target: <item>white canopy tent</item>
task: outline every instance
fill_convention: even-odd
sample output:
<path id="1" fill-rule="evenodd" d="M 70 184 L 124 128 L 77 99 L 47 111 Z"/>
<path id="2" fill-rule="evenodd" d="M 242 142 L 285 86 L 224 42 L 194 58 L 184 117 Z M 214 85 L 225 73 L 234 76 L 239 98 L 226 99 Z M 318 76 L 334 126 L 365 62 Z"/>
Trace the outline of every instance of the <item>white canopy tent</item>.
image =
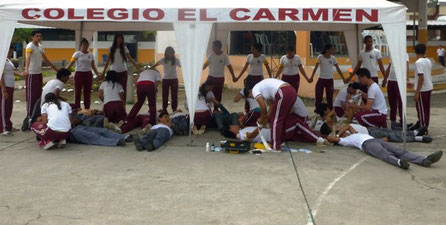
<path id="1" fill-rule="evenodd" d="M 175 30 L 184 79 L 187 98 L 191 100 L 188 104 L 192 124 L 195 109 L 202 66 L 209 39 L 218 39 L 225 42 L 229 31 L 244 30 L 292 30 L 325 31 L 343 31 L 345 35 L 349 56 L 353 64 L 356 64 L 357 56 L 362 45 L 360 34 L 363 29 L 379 25 L 383 27 L 389 46 L 392 60 L 394 64 L 403 103 L 403 114 L 406 115 L 406 69 L 405 65 L 406 43 L 406 6 L 382 0 L 369 1 L 365 0 L 321 0 L 317 1 L 307 0 L 298 0 L 275 2 L 263 0 L 246 0 L 242 1 L 234 0 L 217 1 L 195 0 L 146 1 L 128 0 L 123 2 L 99 0 L 56 1 L 44 0 L 35 1 L 23 0 L 4 0 L 0 6 L 0 24 L 4 31 L 0 33 L 0 62 L 5 62 L 7 51 L 17 22 L 75 30 L 77 43 L 83 37 L 90 39 L 95 31 L 135 31 L 158 30 Z M 4 63 L 0 64 L 0 70 L 4 69 Z"/>

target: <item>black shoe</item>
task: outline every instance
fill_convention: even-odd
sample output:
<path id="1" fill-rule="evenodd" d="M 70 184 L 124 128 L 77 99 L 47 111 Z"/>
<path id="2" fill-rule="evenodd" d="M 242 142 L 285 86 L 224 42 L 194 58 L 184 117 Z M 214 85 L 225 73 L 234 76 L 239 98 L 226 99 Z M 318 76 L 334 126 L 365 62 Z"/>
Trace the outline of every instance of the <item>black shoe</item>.
<path id="1" fill-rule="evenodd" d="M 147 151 L 154 151 L 155 149 L 153 145 L 153 142 L 151 141 L 150 140 L 147 144 Z"/>
<path id="2" fill-rule="evenodd" d="M 430 137 L 428 136 L 423 136 L 422 138 L 422 142 L 425 143 L 430 143 L 434 140 Z"/>
<path id="3" fill-rule="evenodd" d="M 21 131 L 24 132 L 30 129 L 29 119 L 30 118 L 26 117 L 25 118 L 23 121 L 22 128 L 21 126 Z"/>
<path id="4" fill-rule="evenodd" d="M 408 128 L 413 131 L 414 130 L 416 130 L 420 128 L 421 126 L 419 121 L 418 121 L 413 125 Z"/>
<path id="5" fill-rule="evenodd" d="M 121 141 L 120 139 L 117 145 L 120 146 L 125 146 L 126 144 L 126 143 L 125 139 L 121 139 Z"/>
<path id="6" fill-rule="evenodd" d="M 408 160 L 403 159 L 400 159 L 398 163 L 399 163 L 399 167 L 406 170 L 410 167 L 410 164 L 406 161 Z"/>
<path id="7" fill-rule="evenodd" d="M 430 167 L 432 164 L 438 162 L 441 158 L 443 153 L 442 151 L 438 151 L 434 153 L 429 155 L 423 160 L 422 165 L 422 166 L 426 167 Z"/>
<path id="8" fill-rule="evenodd" d="M 143 147 L 139 137 L 137 136 L 135 137 L 134 137 L 133 141 L 135 146 L 138 151 L 143 151 L 144 149 L 144 147 Z"/>
<path id="9" fill-rule="evenodd" d="M 427 127 L 423 126 L 421 127 L 417 130 L 418 132 L 416 136 L 421 136 L 426 135 L 428 130 Z"/>
<path id="10" fill-rule="evenodd" d="M 128 143 L 133 142 L 133 138 L 134 139 L 132 134 L 130 134 L 126 136 L 124 140 L 126 140 L 124 141 Z"/>
<path id="11" fill-rule="evenodd" d="M 411 123 L 410 124 L 406 124 L 407 128 L 407 129 L 411 129 L 409 128 L 415 124 Z"/>

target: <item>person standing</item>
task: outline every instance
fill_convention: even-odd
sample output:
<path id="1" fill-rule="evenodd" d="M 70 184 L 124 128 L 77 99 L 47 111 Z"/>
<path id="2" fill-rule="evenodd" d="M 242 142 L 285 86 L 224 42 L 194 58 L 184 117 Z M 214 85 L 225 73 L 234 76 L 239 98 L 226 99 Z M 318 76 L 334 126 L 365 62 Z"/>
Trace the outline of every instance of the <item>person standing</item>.
<path id="1" fill-rule="evenodd" d="M 315 108 L 321 103 L 323 98 L 324 90 L 325 88 L 325 92 L 327 103 L 330 109 L 333 109 L 333 96 L 334 90 L 333 71 L 333 67 L 335 67 L 338 73 L 342 79 L 345 84 L 346 81 L 334 55 L 334 47 L 330 44 L 326 44 L 323 50 L 317 59 L 317 62 L 314 68 L 310 81 L 312 82 L 315 74 L 320 64 L 320 68 L 319 77 L 315 89 Z"/>
<path id="2" fill-rule="evenodd" d="M 295 54 L 295 50 L 294 46 L 288 46 L 286 50 L 286 55 L 282 56 L 280 60 L 280 63 L 279 68 L 275 76 L 275 78 L 279 78 L 280 74 L 283 72 L 282 80 L 288 83 L 289 84 L 298 92 L 300 81 L 299 71 L 305 78 L 309 83 L 311 83 L 302 65 L 301 58 L 297 55 Z"/>
<path id="3" fill-rule="evenodd" d="M 95 65 L 94 58 L 93 54 L 89 52 L 89 42 L 84 37 L 80 43 L 80 51 L 76 51 L 73 55 L 70 64 L 66 67 L 69 71 L 75 63 L 74 86 L 75 97 L 74 106 L 76 108 L 81 108 L 81 97 L 82 91 L 84 98 L 84 108 L 89 110 L 91 101 L 91 93 L 93 77 L 91 70 L 93 70 L 97 76 L 99 73 Z"/>
<path id="4" fill-rule="evenodd" d="M 123 88 L 124 92 L 124 96 L 126 96 L 127 81 L 128 77 L 126 61 L 131 62 L 135 67 L 138 72 L 140 68 L 136 61 L 132 58 L 128 49 L 124 44 L 124 39 L 122 34 L 116 34 L 114 37 L 113 43 L 110 49 L 107 61 L 105 65 L 104 64 L 104 69 L 100 78 L 100 80 L 104 78 L 107 69 L 110 64 L 110 70 L 115 71 L 118 75 L 120 79 L 119 83 L 120 83 Z"/>
<path id="5" fill-rule="evenodd" d="M 34 30 L 31 34 L 32 42 L 28 43 L 26 47 L 26 58 L 25 63 L 24 74 L 26 78 L 26 103 L 27 115 L 23 122 L 21 130 L 25 131 L 30 129 L 30 119 L 32 115 L 32 112 L 37 101 L 40 97 L 42 93 L 42 86 L 43 82 L 42 71 L 42 60 L 50 66 L 54 70 L 57 72 L 58 70 L 49 60 L 45 54 L 43 47 L 40 43 L 42 39 L 42 32 L 39 30 Z"/>
<path id="6" fill-rule="evenodd" d="M 261 115 L 258 120 L 259 125 L 265 126 L 270 120 L 272 148 L 277 151 L 281 150 L 282 139 L 285 129 L 285 123 L 290 113 L 297 96 L 296 90 L 289 84 L 283 81 L 273 78 L 269 78 L 257 83 L 252 90 L 252 94 L 259 104 L 261 111 Z M 267 109 L 267 103 L 270 107 L 269 112 Z"/>
<path id="7" fill-rule="evenodd" d="M 233 81 L 237 80 L 236 79 L 231 63 L 228 57 L 222 50 L 222 45 L 221 41 L 217 40 L 213 42 L 213 49 L 212 47 L 213 52 L 209 55 L 207 60 L 203 66 L 203 70 L 209 66 L 209 75 L 207 80 L 213 80 L 214 88 L 213 92 L 217 101 L 221 102 L 222 98 L 222 92 L 224 87 L 225 75 L 225 65 L 231 74 Z M 214 111 L 218 110 L 218 106 L 214 104 Z"/>
<path id="8" fill-rule="evenodd" d="M 265 55 L 261 53 L 263 48 L 262 44 L 258 43 L 256 43 L 251 46 L 251 54 L 248 55 L 247 60 L 242 70 L 239 75 L 239 77 L 235 80 L 237 81 L 240 79 L 249 66 L 250 68 L 249 73 L 246 79 L 248 83 L 256 84 L 263 80 L 264 78 L 263 73 L 262 66 L 265 66 L 266 69 L 270 78 L 272 77 L 271 74 L 271 70 L 269 66 L 268 60 L 267 60 Z"/>
<path id="9" fill-rule="evenodd" d="M 170 46 L 165 49 L 164 57 L 155 64 L 150 68 L 156 68 L 159 64 L 163 65 L 163 69 L 164 73 L 162 80 L 162 111 L 167 112 L 168 103 L 169 95 L 169 88 L 171 93 L 171 107 L 173 112 L 177 112 L 178 102 L 178 82 L 177 67 L 181 67 L 180 61 L 175 56 L 175 50 Z"/>
<path id="10" fill-rule="evenodd" d="M 443 45 L 439 45 L 439 47 L 436 52 L 438 56 L 438 60 L 440 64 L 444 67 L 445 67 L 445 49 L 441 46 Z"/>
<path id="11" fill-rule="evenodd" d="M 11 61 L 13 54 L 14 50 L 14 46 L 12 44 L 9 49 L 8 55 L 6 61 L 3 74 L 0 81 L 0 130 L 1 135 L 6 136 L 12 136 L 11 130 L 12 132 L 14 129 L 12 125 L 11 117 L 13 109 L 13 100 L 15 81 L 15 76 L 23 76 L 15 72 L 15 65 Z"/>
<path id="12" fill-rule="evenodd" d="M 431 78 L 432 65 L 431 61 L 425 57 L 426 45 L 420 43 L 415 46 L 415 52 L 417 56 L 417 60 L 415 63 L 415 76 L 414 87 L 416 92 L 414 98 L 416 105 L 418 119 L 417 123 L 410 129 L 417 129 L 421 127 L 429 127 L 430 117 L 430 101 L 431 93 L 433 89 L 432 76 Z"/>
<path id="13" fill-rule="evenodd" d="M 398 113 L 400 120 L 400 124 L 402 124 L 402 100 L 401 98 L 397 80 L 395 69 L 392 62 L 390 62 L 388 67 L 386 71 L 387 76 L 389 79 L 387 86 L 388 100 L 390 108 L 390 119 L 392 123 L 396 123 L 396 116 Z M 406 55 L 406 74 L 408 74 L 409 68 L 409 58 L 407 54 Z M 408 82 L 408 76 L 406 76 L 407 80 Z"/>

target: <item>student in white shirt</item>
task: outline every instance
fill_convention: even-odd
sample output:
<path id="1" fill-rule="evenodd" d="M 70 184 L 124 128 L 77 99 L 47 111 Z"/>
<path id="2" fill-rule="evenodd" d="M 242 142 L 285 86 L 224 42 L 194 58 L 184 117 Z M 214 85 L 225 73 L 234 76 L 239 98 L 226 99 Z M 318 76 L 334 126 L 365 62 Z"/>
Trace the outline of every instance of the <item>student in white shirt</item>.
<path id="1" fill-rule="evenodd" d="M 152 68 L 156 68 L 159 65 L 163 65 L 163 69 L 164 73 L 162 80 L 162 104 L 163 102 L 162 109 L 163 111 L 167 111 L 169 95 L 169 89 L 171 93 L 171 107 L 173 112 L 177 112 L 178 102 L 178 82 L 177 67 L 181 67 L 180 61 L 175 56 L 175 50 L 169 45 L 165 50 L 164 54 L 164 58 L 163 58 L 153 65 Z"/>
<path id="2" fill-rule="evenodd" d="M 13 110 L 13 104 L 15 80 L 15 76 L 23 77 L 23 75 L 15 72 L 15 66 L 11 61 L 13 54 L 14 50 L 14 46 L 10 45 L 3 73 L 0 82 L 0 133 L 4 136 L 12 136 L 12 131 L 14 131 L 13 125 L 11 119 L 12 114 Z"/>
<path id="3" fill-rule="evenodd" d="M 272 143 L 272 148 L 277 151 L 280 151 L 282 142 L 281 138 L 283 134 L 285 122 L 286 122 L 297 96 L 296 90 L 289 84 L 283 81 L 273 78 L 269 78 L 257 83 L 252 90 L 252 94 L 259 104 L 261 111 L 261 115 L 258 120 L 259 125 L 265 126 L 270 118 L 271 137 Z M 267 103 L 271 107 L 267 111 Z"/>
<path id="4" fill-rule="evenodd" d="M 357 71 L 361 84 L 368 87 L 368 91 L 367 94 L 363 93 L 363 98 L 367 98 L 367 104 L 365 105 L 357 106 L 352 103 L 348 104 L 357 111 L 355 117 L 361 125 L 368 127 L 379 127 L 386 128 L 387 126 L 386 117 L 387 119 L 387 107 L 385 99 L 383 94 L 378 84 L 374 82 L 371 78 L 370 73 L 367 68 L 362 68 Z"/>
<path id="5" fill-rule="evenodd" d="M 146 69 L 139 73 L 139 75 L 135 78 L 136 82 L 137 101 L 132 108 L 128 115 L 127 119 L 131 119 L 135 118 L 143 105 L 147 97 L 149 105 L 149 112 L 150 124 L 155 125 L 156 123 L 156 103 L 157 89 L 161 79 L 160 74 L 157 70 L 153 69 Z"/>
<path id="6" fill-rule="evenodd" d="M 394 123 L 396 122 L 396 118 L 397 112 L 398 112 L 400 119 L 400 124 L 402 124 L 402 100 L 401 98 L 394 66 L 392 62 L 390 62 L 386 70 L 386 75 L 388 78 L 387 91 L 388 95 L 387 95 L 389 103 L 390 109 L 390 120 Z M 406 55 L 406 74 L 408 74 L 409 69 L 409 58 L 407 54 Z M 406 77 L 408 82 L 409 77 L 408 75 Z"/>
<path id="7" fill-rule="evenodd" d="M 220 104 L 215 98 L 213 92 L 214 84 L 212 80 L 207 80 L 200 86 L 197 101 L 195 106 L 194 125 L 192 128 L 192 133 L 200 135 L 204 133 L 206 128 L 210 123 L 213 117 L 210 106 L 212 104 Z M 187 100 L 185 104 L 187 107 Z"/>
<path id="8" fill-rule="evenodd" d="M 375 139 L 371 136 L 367 134 L 358 133 L 351 129 L 350 132 L 339 132 L 337 136 L 327 136 L 328 141 L 344 146 L 349 147 L 354 147 L 359 149 L 369 155 L 379 159 L 395 166 L 399 167 L 403 169 L 408 169 L 410 165 L 409 162 L 420 165 L 424 167 L 430 167 L 434 163 L 438 162 L 442 156 L 443 151 L 438 151 L 425 157 L 405 150 L 395 145 L 385 142 L 380 139 Z"/>
<path id="9" fill-rule="evenodd" d="M 221 102 L 222 98 L 222 92 L 224 87 L 225 75 L 225 66 L 227 67 L 232 77 L 232 80 L 235 81 L 237 80 L 234 73 L 231 63 L 228 57 L 222 50 L 222 43 L 218 40 L 214 40 L 212 50 L 214 52 L 209 55 L 207 60 L 203 66 L 203 70 L 209 66 L 209 71 L 208 80 L 213 80 L 215 86 L 213 92 L 217 101 Z M 215 105 L 214 105 L 214 111 L 219 108 Z"/>
<path id="10" fill-rule="evenodd" d="M 66 145 L 66 140 L 69 136 L 71 127 L 72 114 L 71 106 L 67 103 L 62 101 L 53 93 L 49 93 L 45 96 L 41 110 L 42 115 L 37 122 L 33 122 L 31 129 L 36 135 L 40 140 L 40 146 L 47 150 L 53 147 L 57 144 L 57 147 L 61 148 Z"/>
<path id="11" fill-rule="evenodd" d="M 149 131 L 140 138 L 138 137 L 134 138 L 134 144 L 138 151 L 144 151 L 142 150 L 152 151 L 156 150 L 169 140 L 173 136 L 174 132 L 172 128 L 172 124 L 169 118 L 169 114 L 166 112 L 162 112 L 159 116 L 159 122 L 155 125 L 151 127 Z"/>
<path id="12" fill-rule="evenodd" d="M 74 104 L 74 108 L 81 108 L 81 95 L 83 92 L 84 100 L 84 108 L 89 110 L 91 102 L 91 93 L 93 78 L 92 69 L 96 75 L 100 75 L 96 67 L 93 54 L 89 52 L 89 43 L 87 39 L 83 38 L 80 43 L 80 51 L 76 51 L 73 55 L 70 64 L 66 67 L 69 71 L 73 65 L 75 65 L 74 84 L 75 99 Z"/>
<path id="13" fill-rule="evenodd" d="M 445 67 L 445 49 L 441 46 L 443 45 L 439 45 L 439 47 L 436 52 L 438 57 L 438 60 L 443 67 Z"/>
<path id="14" fill-rule="evenodd" d="M 240 91 L 234 98 L 234 102 L 238 102 L 243 98 L 248 102 L 249 108 L 249 110 L 241 113 L 239 113 L 239 121 L 241 121 L 244 126 L 256 126 L 257 120 L 260 116 L 261 112 L 258 102 L 253 98 L 252 94 L 252 90 L 253 86 L 245 82 L 245 88 Z"/>
<path id="15" fill-rule="evenodd" d="M 361 86 L 359 83 L 355 82 L 356 83 L 349 83 L 347 87 L 342 88 L 339 92 L 334 102 L 334 108 L 332 112 L 332 114 L 337 116 L 338 117 L 346 117 L 352 119 L 354 114 L 353 108 L 349 107 L 349 102 L 352 98 L 352 97 L 356 95 L 358 88 L 359 90 Z"/>
<path id="16" fill-rule="evenodd" d="M 274 78 L 278 78 L 283 71 L 282 80 L 288 83 L 295 88 L 296 92 L 298 93 L 299 86 L 300 82 L 300 78 L 299 71 L 310 84 L 311 82 L 307 75 L 302 65 L 301 58 L 297 55 L 295 55 L 295 47 L 293 46 L 288 46 L 286 50 L 286 55 L 285 55 L 280 58 L 280 62 L 279 68 Z"/>
<path id="17" fill-rule="evenodd" d="M 344 82 L 347 83 L 347 81 L 344 77 L 335 57 L 333 55 L 334 51 L 334 47 L 330 44 L 326 44 L 323 50 L 317 59 L 317 62 L 314 68 L 312 75 L 310 79 L 311 83 L 318 68 L 320 65 L 319 77 L 315 89 L 315 107 L 322 102 L 323 98 L 324 90 L 325 88 L 325 93 L 328 106 L 333 110 L 333 96 L 334 90 L 333 71 L 333 67 L 335 67 L 338 73 Z"/>
<path id="18" fill-rule="evenodd" d="M 120 83 L 120 78 L 116 71 L 112 70 L 108 71 L 104 82 L 101 83 L 99 90 L 98 97 L 104 102 L 103 109 L 105 117 L 112 123 L 117 123 L 121 121 L 125 121 L 126 118 L 125 101 L 124 89 Z"/>
<path id="19" fill-rule="evenodd" d="M 102 75 L 99 79 L 102 80 L 104 77 L 107 69 L 110 64 L 110 70 L 115 71 L 118 75 L 120 79 L 119 81 L 124 91 L 124 96 L 126 96 L 127 80 L 128 79 L 127 68 L 126 62 L 128 61 L 132 63 L 135 67 L 138 72 L 140 69 L 138 63 L 132 58 L 128 49 L 124 44 L 124 39 L 122 34 L 116 34 L 114 37 L 113 43 L 109 51 L 107 62 L 105 63 L 104 68 Z"/>
<path id="20" fill-rule="evenodd" d="M 410 129 L 417 129 L 420 127 L 429 127 L 430 115 L 430 101 L 431 93 L 433 89 L 432 76 L 431 77 L 432 69 L 432 64 L 430 60 L 425 57 L 426 47 L 423 43 L 415 45 L 415 52 L 417 56 L 417 60 L 415 63 L 415 76 L 414 87 L 416 92 L 414 98 L 416 105 L 417 112 L 418 118 L 418 122 Z"/>
<path id="21" fill-rule="evenodd" d="M 32 42 L 28 43 L 26 47 L 26 58 L 25 62 L 24 75 L 26 78 L 26 103 L 27 117 L 24 119 L 22 128 L 20 129 L 23 131 L 29 130 L 32 111 L 37 101 L 40 97 L 42 93 L 42 86 L 43 82 L 42 71 L 42 60 L 50 66 L 54 70 L 57 72 L 58 70 L 48 59 L 41 44 L 40 43 L 42 39 L 42 32 L 38 30 L 34 30 L 31 34 Z"/>

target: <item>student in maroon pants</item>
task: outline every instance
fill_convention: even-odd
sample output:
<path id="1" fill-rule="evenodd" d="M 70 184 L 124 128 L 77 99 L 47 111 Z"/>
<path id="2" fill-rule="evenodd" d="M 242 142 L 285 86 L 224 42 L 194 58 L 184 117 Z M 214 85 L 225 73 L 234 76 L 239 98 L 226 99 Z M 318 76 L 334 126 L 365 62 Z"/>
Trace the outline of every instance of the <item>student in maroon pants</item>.
<path id="1" fill-rule="evenodd" d="M 89 42 L 84 37 L 80 43 L 80 51 L 76 51 L 73 55 L 70 64 L 66 67 L 69 71 L 75 63 L 74 85 L 75 99 L 74 104 L 74 108 L 81 108 L 81 95 L 83 92 L 84 100 L 84 109 L 90 109 L 92 83 L 93 79 L 93 75 L 91 71 L 92 69 L 96 75 L 100 75 L 96 67 L 93 54 L 89 52 Z"/>
<path id="2" fill-rule="evenodd" d="M 120 83 L 119 84 L 120 78 L 119 76 L 114 70 L 108 71 L 104 82 L 100 86 L 98 95 L 100 99 L 104 102 L 103 109 L 105 117 L 112 123 L 116 123 L 121 121 L 125 121 L 126 117 L 125 102 L 124 90 Z"/>
<path id="3" fill-rule="evenodd" d="M 194 125 L 192 128 L 192 133 L 200 135 L 204 133 L 206 128 L 210 123 L 213 117 L 212 110 L 211 112 L 210 105 L 211 103 L 215 104 L 215 105 L 220 103 L 215 99 L 213 92 L 214 84 L 212 80 L 208 80 L 202 84 L 199 89 L 198 98 L 195 107 L 194 121 Z M 187 101 L 186 104 L 187 107 Z"/>
<path id="4" fill-rule="evenodd" d="M 208 80 L 213 80 L 215 86 L 213 92 L 217 101 L 221 103 L 222 96 L 222 92 L 224 87 L 225 75 L 225 65 L 231 74 L 233 82 L 237 80 L 234 74 L 233 67 L 232 69 L 231 63 L 228 57 L 222 50 L 222 45 L 221 41 L 217 40 L 213 42 L 213 49 L 212 47 L 213 52 L 209 55 L 207 60 L 203 66 L 203 70 L 209 66 L 209 73 Z M 214 111 L 218 110 L 218 106 L 214 104 Z"/>
<path id="5" fill-rule="evenodd" d="M 118 75 L 120 79 L 120 83 L 123 88 L 124 92 L 124 96 L 126 96 L 127 80 L 128 78 L 126 61 L 131 62 L 135 67 L 138 72 L 140 69 L 138 63 L 132 58 L 128 49 L 124 44 L 124 39 L 122 34 L 116 34 L 114 38 L 113 43 L 109 51 L 108 58 L 103 70 L 102 75 L 99 79 L 103 79 L 106 71 L 110 64 L 110 70 L 115 71 Z"/>
<path id="6" fill-rule="evenodd" d="M 402 100 L 401 98 L 397 80 L 395 71 L 394 67 L 392 63 L 389 63 L 389 65 L 387 68 L 386 72 L 389 82 L 388 80 L 387 86 L 388 100 L 390 108 L 390 119 L 394 124 L 396 121 L 396 117 L 398 113 L 400 121 L 399 119 L 400 124 L 402 124 Z M 407 54 L 406 55 L 406 70 L 408 73 L 409 69 L 409 58 Z M 406 76 L 407 78 L 408 80 L 408 76 Z"/>
<path id="7" fill-rule="evenodd" d="M 137 92 L 137 101 L 132 108 L 127 118 L 128 120 L 133 118 L 137 115 L 144 103 L 147 97 L 149 104 L 150 124 L 155 125 L 156 123 L 156 98 L 157 88 L 161 79 L 160 74 L 157 70 L 152 69 L 143 70 L 138 76 L 136 82 Z"/>
<path id="8" fill-rule="evenodd" d="M 159 65 L 163 65 L 163 69 L 164 73 L 162 80 L 162 110 L 167 112 L 168 103 L 169 97 L 169 88 L 171 93 L 171 107 L 173 112 L 177 111 L 178 101 L 178 82 L 177 67 L 181 67 L 180 61 L 175 56 L 175 51 L 172 47 L 168 46 L 165 50 L 164 57 L 160 60 L 154 65 L 151 67 L 154 68 Z"/>
<path id="9" fill-rule="evenodd" d="M 326 44 L 323 50 L 317 59 L 317 62 L 315 66 L 311 77 L 309 81 L 312 82 L 315 74 L 319 66 L 320 66 L 319 78 L 316 84 L 315 91 L 315 108 L 321 103 L 323 99 L 324 89 L 325 89 L 326 98 L 328 106 L 333 110 L 333 96 L 334 90 L 333 71 L 333 67 L 335 67 L 338 73 L 343 80 L 344 83 L 348 82 L 344 77 L 335 57 L 333 55 L 335 51 L 333 46 L 330 44 Z"/>
<path id="10" fill-rule="evenodd" d="M 32 42 L 28 43 L 26 47 L 26 56 L 24 74 L 26 77 L 26 88 L 27 116 L 24 120 L 21 130 L 25 131 L 30 129 L 30 119 L 32 115 L 32 111 L 37 101 L 40 97 L 42 93 L 43 78 L 42 77 L 42 60 L 52 67 L 51 68 L 57 72 L 58 70 L 48 59 L 44 52 L 42 45 L 40 43 L 42 39 L 42 32 L 38 30 L 34 30 L 31 34 Z"/>
<path id="11" fill-rule="evenodd" d="M 432 70 L 432 65 L 430 60 L 425 57 L 426 50 L 426 46 L 422 43 L 415 46 L 415 52 L 417 56 L 417 60 L 415 64 L 415 78 L 414 87 L 416 91 L 414 98 L 416 105 L 417 112 L 418 118 L 418 122 L 410 129 L 417 129 L 421 127 L 429 128 L 430 114 L 430 98 L 433 87 L 431 72 Z"/>
<path id="12" fill-rule="evenodd" d="M 281 150 L 282 139 L 285 129 L 284 125 L 289 115 L 297 96 L 296 90 L 289 84 L 281 80 L 270 78 L 271 79 L 266 79 L 256 84 L 252 90 L 252 94 L 259 104 L 261 111 L 261 115 L 258 121 L 260 125 L 265 126 L 268 122 L 268 113 L 270 116 L 269 120 L 270 122 L 272 148 L 277 151 Z M 267 104 L 270 105 L 270 114 L 267 110 Z"/>
<path id="13" fill-rule="evenodd" d="M 286 82 L 295 88 L 296 92 L 298 93 L 300 82 L 300 78 L 299 71 L 309 83 L 310 81 L 302 65 L 301 58 L 297 55 L 295 55 L 295 47 L 293 46 L 288 46 L 286 50 L 286 55 L 282 56 L 280 60 L 280 63 L 279 68 L 275 76 L 278 79 L 281 73 L 283 72 L 282 80 Z"/>

